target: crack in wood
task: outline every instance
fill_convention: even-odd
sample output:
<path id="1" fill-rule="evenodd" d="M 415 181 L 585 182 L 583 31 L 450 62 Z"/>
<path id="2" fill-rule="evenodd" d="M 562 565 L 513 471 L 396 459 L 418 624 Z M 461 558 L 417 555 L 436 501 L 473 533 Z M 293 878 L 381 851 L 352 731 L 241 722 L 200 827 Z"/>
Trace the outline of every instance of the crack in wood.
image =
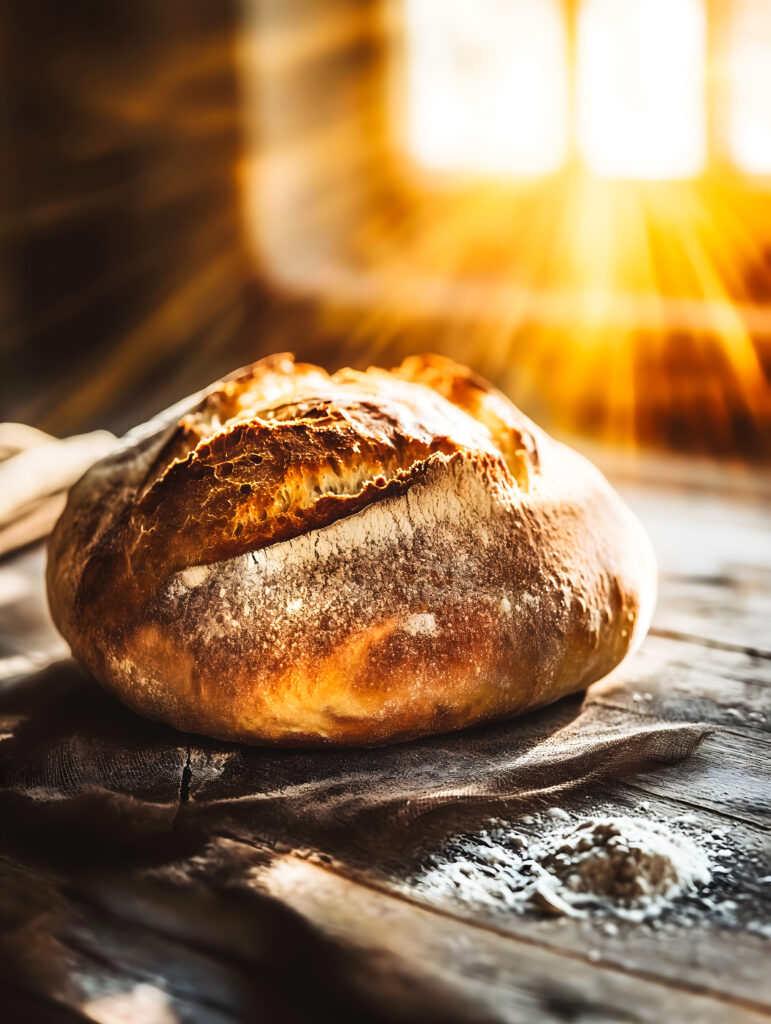
<path id="1" fill-rule="evenodd" d="M 682 716 L 675 714 L 670 718 L 664 716 L 664 709 L 657 709 L 655 714 L 643 711 L 628 703 L 602 695 L 598 695 L 586 703 L 609 708 L 631 714 L 635 714 L 642 718 L 648 718 L 654 721 L 661 721 L 662 717 L 667 721 L 674 723 L 682 721 Z M 711 730 L 734 735 L 743 739 L 750 739 L 754 742 L 768 742 L 763 735 L 770 731 L 764 722 L 754 727 L 743 728 L 737 725 L 729 725 L 722 722 L 700 722 Z"/>
<path id="2" fill-rule="evenodd" d="M 670 978 L 627 964 L 622 965 L 613 961 L 554 944 L 531 936 L 512 932 L 489 921 L 477 919 L 450 911 L 446 908 L 423 902 L 402 891 L 393 890 L 379 884 L 376 879 L 364 877 L 354 872 L 346 872 L 332 863 L 297 855 L 292 850 L 281 853 L 280 857 L 293 858 L 351 884 L 358 885 L 386 898 L 398 901 L 449 921 L 460 923 L 474 929 L 494 934 L 503 939 L 537 948 L 554 955 L 582 963 L 594 969 L 600 968 L 628 976 L 633 976 L 650 984 L 703 997 L 725 1005 L 743 1008 L 767 1014 L 771 1005 L 771 1000 L 767 1003 L 751 999 L 743 998 L 687 980 Z M 259 850 L 263 845 L 224 833 L 218 833 L 221 838 Z"/>
<path id="3" fill-rule="evenodd" d="M 193 775 L 192 768 L 192 749 L 189 744 L 186 749 L 186 761 L 181 774 L 179 790 L 178 805 L 172 825 L 172 829 L 176 829 L 179 826 L 185 805 L 189 802 L 190 796 L 190 789 Z"/>
<path id="4" fill-rule="evenodd" d="M 649 631 L 649 635 L 657 637 L 691 643 L 706 647 L 733 652 L 764 659 L 771 659 L 771 652 L 756 647 L 730 643 L 697 635 L 652 626 Z"/>

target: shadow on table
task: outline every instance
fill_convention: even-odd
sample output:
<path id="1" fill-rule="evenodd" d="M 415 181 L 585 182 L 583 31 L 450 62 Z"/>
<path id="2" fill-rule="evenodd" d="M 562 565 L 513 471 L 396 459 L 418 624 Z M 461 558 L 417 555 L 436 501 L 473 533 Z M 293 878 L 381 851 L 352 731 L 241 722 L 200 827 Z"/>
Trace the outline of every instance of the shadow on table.
<path id="1" fill-rule="evenodd" d="M 67 659 L 17 681 L 0 696 L 0 730 L 7 736 L 0 745 L 0 812 L 12 825 L 17 842 L 29 842 L 44 854 L 46 837 L 55 836 L 57 857 L 93 858 L 101 864 L 127 856 L 165 859 L 190 850 L 214 833 L 320 850 L 353 863 L 416 857 L 425 844 L 488 813 L 512 813 L 587 783 L 640 771 L 689 756 L 706 733 L 704 727 L 665 722 L 584 702 L 580 694 L 541 710 L 504 722 L 387 747 L 315 750 L 240 746 L 188 735 L 136 716 L 106 694 L 76 662 Z"/>

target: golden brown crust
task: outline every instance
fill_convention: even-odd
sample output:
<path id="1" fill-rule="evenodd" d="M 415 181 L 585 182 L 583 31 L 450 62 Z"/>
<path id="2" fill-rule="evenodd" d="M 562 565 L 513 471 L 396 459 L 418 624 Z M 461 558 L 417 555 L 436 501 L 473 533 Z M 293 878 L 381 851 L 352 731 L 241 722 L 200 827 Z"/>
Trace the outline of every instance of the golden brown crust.
<path id="1" fill-rule="evenodd" d="M 542 433 L 501 395 L 463 367 L 436 356 L 412 357 L 395 370 L 340 371 L 332 376 L 282 355 L 255 364 L 212 388 L 184 411 L 93 468 L 76 487 L 50 542 L 48 582 L 53 617 L 78 656 L 121 699 L 143 713 L 189 730 L 251 742 L 368 744 L 456 728 L 547 703 L 608 673 L 645 629 L 653 600 L 652 555 L 639 525 L 592 466 Z"/>
<path id="2" fill-rule="evenodd" d="M 520 430 L 491 416 L 492 430 L 473 416 L 448 418 L 448 406 L 421 385 L 444 381 L 450 401 L 462 410 L 475 409 L 493 394 L 477 385 L 478 398 L 469 374 L 450 362 L 409 360 L 396 375 L 370 369 L 367 375 L 346 369 L 329 378 L 323 371 L 283 356 L 258 364 L 211 392 L 195 411 L 183 418 L 155 461 L 133 507 L 122 539 L 136 577 L 148 570 L 156 579 L 188 564 L 220 560 L 282 541 L 360 510 L 371 501 L 405 491 L 414 468 L 437 451 L 449 455 L 462 450 L 505 448 L 523 480 Z"/>

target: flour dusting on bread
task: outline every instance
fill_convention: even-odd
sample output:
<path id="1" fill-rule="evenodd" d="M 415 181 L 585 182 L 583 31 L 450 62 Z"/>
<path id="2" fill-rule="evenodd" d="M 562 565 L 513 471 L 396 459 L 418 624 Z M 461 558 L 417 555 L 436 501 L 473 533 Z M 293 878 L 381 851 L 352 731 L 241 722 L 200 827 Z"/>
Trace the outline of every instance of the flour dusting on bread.
<path id="1" fill-rule="evenodd" d="M 325 372 L 282 355 L 262 361 L 215 385 L 184 409 L 133 435 L 116 454 L 93 468 L 74 490 L 51 541 L 47 587 L 55 620 L 77 655 L 104 684 L 134 709 L 187 730 L 227 739 L 298 744 L 375 744 L 454 729 L 541 706 L 605 676 L 640 639 L 650 618 L 655 588 L 651 547 L 638 523 L 598 472 L 577 454 L 551 440 L 497 392 L 466 369 L 438 356 L 412 357 L 395 370 Z"/>

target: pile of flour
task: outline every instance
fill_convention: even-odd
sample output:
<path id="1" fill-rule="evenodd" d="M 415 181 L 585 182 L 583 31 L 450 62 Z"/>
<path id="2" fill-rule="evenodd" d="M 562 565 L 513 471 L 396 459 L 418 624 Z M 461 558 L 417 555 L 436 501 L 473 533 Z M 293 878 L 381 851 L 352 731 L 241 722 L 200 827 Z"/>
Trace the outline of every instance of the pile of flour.
<path id="1" fill-rule="evenodd" d="M 590 817 L 574 821 L 562 810 L 555 808 L 545 814 L 546 831 L 532 841 L 503 823 L 492 822 L 488 828 L 466 836 L 455 837 L 425 863 L 412 881 L 428 899 L 451 895 L 480 906 L 520 912 L 536 907 L 552 913 L 578 917 L 599 916 L 641 921 L 656 918 L 682 896 L 696 893 L 712 880 L 711 862 L 705 851 L 690 837 L 642 816 Z"/>

